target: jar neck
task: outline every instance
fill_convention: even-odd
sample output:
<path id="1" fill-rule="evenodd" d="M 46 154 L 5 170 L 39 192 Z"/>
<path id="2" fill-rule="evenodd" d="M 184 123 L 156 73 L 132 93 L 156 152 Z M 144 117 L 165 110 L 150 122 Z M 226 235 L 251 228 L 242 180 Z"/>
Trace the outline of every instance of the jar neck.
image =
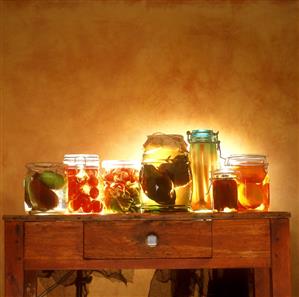
<path id="1" fill-rule="evenodd" d="M 95 168 L 99 167 L 100 161 L 100 159 L 98 155 L 94 154 L 69 154 L 64 156 L 64 161 L 63 163 L 69 167 L 95 167 Z"/>
<path id="2" fill-rule="evenodd" d="M 268 167 L 268 164 L 267 159 L 265 155 L 243 154 L 239 154 L 241 155 L 232 155 L 228 157 L 225 161 L 225 165 L 230 166 L 248 166 L 246 167 L 253 166 L 259 166 Z"/>
<path id="3" fill-rule="evenodd" d="M 198 130 L 187 131 L 187 135 L 188 141 L 190 144 L 198 142 L 214 143 L 218 143 L 219 142 L 218 137 L 219 132 L 214 132 L 213 130 L 203 129 L 196 129 Z"/>

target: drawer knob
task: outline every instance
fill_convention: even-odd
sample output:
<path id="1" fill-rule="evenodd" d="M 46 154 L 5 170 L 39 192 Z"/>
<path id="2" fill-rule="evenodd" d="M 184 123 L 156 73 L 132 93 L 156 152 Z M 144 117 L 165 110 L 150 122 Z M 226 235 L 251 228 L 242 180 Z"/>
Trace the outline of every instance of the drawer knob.
<path id="1" fill-rule="evenodd" d="M 146 241 L 147 246 L 152 247 L 156 247 L 158 244 L 158 236 L 154 234 L 149 234 L 148 236 L 147 234 Z"/>

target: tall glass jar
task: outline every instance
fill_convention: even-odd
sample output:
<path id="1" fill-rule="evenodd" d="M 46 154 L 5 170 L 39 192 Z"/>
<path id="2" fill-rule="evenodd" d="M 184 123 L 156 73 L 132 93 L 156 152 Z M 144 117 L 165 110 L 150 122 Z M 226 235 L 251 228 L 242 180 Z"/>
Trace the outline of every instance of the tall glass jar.
<path id="1" fill-rule="evenodd" d="M 123 213 L 132 212 L 139 212 L 140 208 L 140 187 L 139 178 L 140 166 L 140 162 L 131 160 L 104 160 L 102 163 L 102 173 L 104 185 L 104 192 L 105 212 L 119 212 Z"/>
<path id="2" fill-rule="evenodd" d="M 237 176 L 235 171 L 227 168 L 223 168 L 214 171 L 212 177 L 213 199 L 213 207 L 214 211 L 225 212 L 237 211 L 238 199 L 237 184 L 236 180 Z"/>
<path id="3" fill-rule="evenodd" d="M 182 135 L 170 134 L 163 134 L 157 133 L 147 137 L 144 147 L 142 166 L 140 174 L 140 180 L 143 191 L 142 196 L 142 211 L 187 211 L 190 205 L 192 181 L 190 166 L 188 155 L 187 145 Z"/>
<path id="4" fill-rule="evenodd" d="M 64 156 L 64 163 L 66 166 L 66 171 L 68 182 L 68 203 L 67 203 L 69 212 L 74 213 L 99 213 L 103 210 L 102 195 L 102 186 L 99 169 L 100 165 L 100 160 L 98 155 L 90 154 L 68 154 Z"/>
<path id="5" fill-rule="evenodd" d="M 210 190 L 210 185 L 211 173 L 219 167 L 219 147 L 218 132 L 214 132 L 211 130 L 194 130 L 187 132 L 188 140 L 190 144 L 190 157 L 193 181 L 192 198 L 191 206 L 194 211 L 212 211 L 213 207 L 212 202 L 212 194 Z"/>
<path id="6" fill-rule="evenodd" d="M 269 190 L 270 180 L 268 174 L 268 163 L 265 155 L 259 155 L 243 154 L 241 155 L 232 155 L 228 157 L 226 161 L 226 165 L 230 166 L 238 173 L 237 177 L 238 185 L 238 210 L 260 210 L 264 211 L 268 210 L 270 201 L 270 195 Z"/>
<path id="7" fill-rule="evenodd" d="M 25 196 L 25 210 L 31 214 L 40 214 L 45 213 L 50 214 L 65 213 L 66 197 L 66 178 L 64 172 L 64 168 L 62 163 L 39 162 L 41 163 L 30 163 L 26 164 L 27 172 L 24 180 Z"/>

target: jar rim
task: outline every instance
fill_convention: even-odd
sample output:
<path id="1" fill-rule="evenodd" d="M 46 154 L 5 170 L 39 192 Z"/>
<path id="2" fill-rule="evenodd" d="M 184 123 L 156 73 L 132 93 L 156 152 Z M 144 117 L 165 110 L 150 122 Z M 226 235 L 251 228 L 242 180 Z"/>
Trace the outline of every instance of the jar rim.
<path id="1" fill-rule="evenodd" d="M 136 160 L 103 160 L 102 163 L 102 167 L 105 168 L 109 169 L 114 168 L 123 168 L 128 167 L 138 169 L 140 169 L 141 165 L 141 162 Z"/>
<path id="2" fill-rule="evenodd" d="M 26 163 L 25 166 L 28 169 L 38 168 L 41 169 L 45 169 L 53 167 L 64 167 L 64 164 L 61 162 L 28 162 L 30 163 Z"/>
<path id="3" fill-rule="evenodd" d="M 64 159 L 63 163 L 69 166 L 99 166 L 100 159 L 98 154 L 67 154 L 65 156 L 64 154 Z"/>
<path id="4" fill-rule="evenodd" d="M 268 164 L 266 155 L 252 154 L 233 154 L 228 157 L 227 157 L 225 161 L 225 165 L 230 166 L 251 166 L 262 165 L 267 166 Z"/>

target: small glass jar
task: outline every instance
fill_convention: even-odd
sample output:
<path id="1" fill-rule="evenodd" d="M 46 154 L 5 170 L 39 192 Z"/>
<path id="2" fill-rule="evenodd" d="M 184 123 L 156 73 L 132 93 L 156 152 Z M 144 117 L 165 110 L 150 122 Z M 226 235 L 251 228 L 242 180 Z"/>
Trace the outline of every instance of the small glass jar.
<path id="1" fill-rule="evenodd" d="M 238 201 L 238 195 L 237 188 L 236 175 L 235 171 L 223 168 L 221 169 L 215 170 L 212 174 L 213 201 L 213 207 L 214 211 L 224 212 L 228 212 L 237 211 Z"/>
<path id="2" fill-rule="evenodd" d="M 188 154 L 187 145 L 184 140 L 183 136 L 174 134 L 154 134 L 149 136 L 144 145 L 144 150 L 142 166 L 140 174 L 140 180 L 143 191 L 142 194 L 142 211 L 188 211 L 190 206 L 192 185 L 192 181 L 190 165 Z"/>
<path id="3" fill-rule="evenodd" d="M 233 155 L 229 156 L 226 160 L 226 165 L 230 167 L 237 172 L 238 192 L 238 210 L 256 210 L 267 211 L 269 207 L 270 199 L 269 186 L 270 188 L 270 180 L 268 174 L 268 164 L 266 156 L 260 155 L 243 154 L 241 155 Z"/>
<path id="4" fill-rule="evenodd" d="M 140 187 L 139 178 L 140 166 L 140 162 L 136 161 L 128 160 L 104 160 L 102 163 L 102 174 L 104 185 L 104 196 L 105 212 L 119 213 L 139 212 L 140 208 Z"/>
<path id="5" fill-rule="evenodd" d="M 68 202 L 67 204 L 69 212 L 74 213 L 101 213 L 103 208 L 102 195 L 102 185 L 100 177 L 99 168 L 100 160 L 98 155 L 88 154 L 69 154 L 64 156 L 64 163 L 66 166 L 65 170 L 67 175 L 68 185 Z"/>
<path id="6" fill-rule="evenodd" d="M 64 171 L 64 167 L 62 163 L 39 162 L 41 163 L 30 163 L 26 164 L 27 172 L 24 180 L 25 196 L 25 210 L 31 214 L 44 214 L 42 213 L 53 214 L 64 213 L 66 208 L 66 179 Z"/>

